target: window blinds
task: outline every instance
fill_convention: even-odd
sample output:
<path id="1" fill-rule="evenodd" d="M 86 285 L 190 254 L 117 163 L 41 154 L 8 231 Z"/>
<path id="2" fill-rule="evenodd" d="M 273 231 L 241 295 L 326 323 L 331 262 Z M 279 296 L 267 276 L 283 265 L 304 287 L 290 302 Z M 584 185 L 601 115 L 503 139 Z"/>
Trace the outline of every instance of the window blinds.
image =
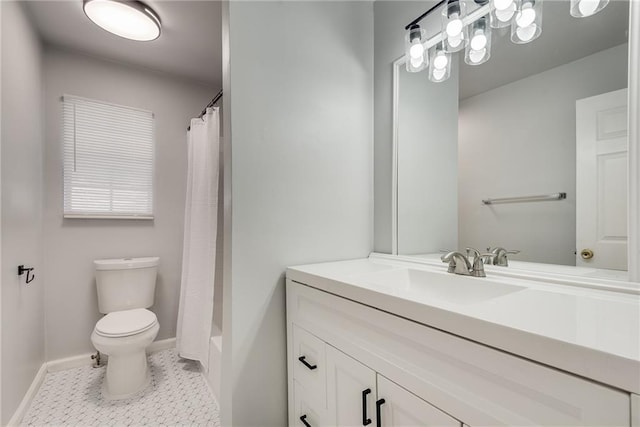
<path id="1" fill-rule="evenodd" d="M 152 112 L 66 95 L 63 98 L 64 203 L 64 218 L 130 218 L 153 219 L 154 124 Z"/>

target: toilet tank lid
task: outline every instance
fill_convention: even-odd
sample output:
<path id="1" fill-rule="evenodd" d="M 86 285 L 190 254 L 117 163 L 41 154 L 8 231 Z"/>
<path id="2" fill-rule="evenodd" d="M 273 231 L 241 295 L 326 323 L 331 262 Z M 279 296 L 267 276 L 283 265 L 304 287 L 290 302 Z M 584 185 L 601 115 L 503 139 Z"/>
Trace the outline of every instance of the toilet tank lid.
<path id="1" fill-rule="evenodd" d="M 159 257 L 142 257 L 140 258 L 127 258 L 109 259 L 95 260 L 94 265 L 96 270 L 108 270 L 133 269 L 154 267 L 159 264 Z"/>

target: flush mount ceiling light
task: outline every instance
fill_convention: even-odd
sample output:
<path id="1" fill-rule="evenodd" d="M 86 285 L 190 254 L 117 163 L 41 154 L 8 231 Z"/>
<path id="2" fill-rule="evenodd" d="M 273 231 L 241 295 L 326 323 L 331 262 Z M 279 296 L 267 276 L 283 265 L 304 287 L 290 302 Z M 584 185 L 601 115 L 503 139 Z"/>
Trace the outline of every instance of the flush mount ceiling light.
<path id="1" fill-rule="evenodd" d="M 157 39 L 160 35 L 161 31 L 161 24 L 159 16 L 155 11 L 145 4 L 139 1 L 131 0 L 84 0 L 83 5 L 84 12 L 90 20 L 100 27 L 107 31 L 124 38 L 137 41 L 149 41 Z"/>
<path id="2" fill-rule="evenodd" d="M 510 36 L 512 43 L 521 44 L 532 42 L 542 34 L 542 5 L 544 0 L 440 0 L 432 7 L 405 26 L 405 61 L 409 72 L 417 72 L 429 66 L 429 79 L 433 82 L 443 82 L 450 76 L 451 61 L 450 54 L 465 49 L 465 62 L 470 65 L 479 65 L 489 60 L 491 53 L 492 28 L 498 29 L 511 27 Z M 602 10 L 611 0 L 570 0 L 570 15 L 579 18 L 588 17 Z M 430 38 L 426 38 L 427 31 L 417 25 L 428 15 L 441 8 L 441 31 Z M 431 58 L 424 56 L 424 52 L 430 52 Z"/>

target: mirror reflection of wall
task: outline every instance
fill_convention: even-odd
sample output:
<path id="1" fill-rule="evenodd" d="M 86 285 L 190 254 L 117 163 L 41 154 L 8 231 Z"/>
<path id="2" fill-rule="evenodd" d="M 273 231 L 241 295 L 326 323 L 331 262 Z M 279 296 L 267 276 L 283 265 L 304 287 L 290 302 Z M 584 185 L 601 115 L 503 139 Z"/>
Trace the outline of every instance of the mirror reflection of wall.
<path id="1" fill-rule="evenodd" d="M 415 255 L 471 246 L 482 250 L 497 246 L 520 250 L 512 259 L 553 264 L 576 265 L 576 238 L 576 220 L 585 214 L 576 210 L 577 197 L 576 174 L 576 101 L 626 88 L 627 84 L 627 53 L 628 1 L 611 2 L 600 14 L 579 20 L 568 15 L 566 2 L 545 2 L 545 12 L 542 37 L 529 44 L 515 45 L 497 29 L 494 33 L 491 59 L 481 66 L 470 66 L 459 60 L 459 79 L 452 73 L 452 83 L 430 83 L 424 75 L 421 89 L 416 89 L 416 75 L 401 69 L 399 73 L 398 134 L 398 253 Z M 626 233 L 626 200 L 612 200 L 611 191 L 604 187 L 609 197 L 600 197 L 608 206 L 596 207 L 597 213 L 605 212 L 617 234 Z M 566 192 L 567 198 L 560 201 L 483 205 L 482 199 L 550 194 Z M 409 117 L 419 116 L 422 108 L 423 125 L 432 132 L 409 127 Z M 439 170 L 453 163 L 457 165 L 457 178 Z M 443 199 L 441 192 L 458 197 Z M 603 268 L 625 269 L 619 264 Z M 457 141 L 457 151 L 450 150 Z"/>

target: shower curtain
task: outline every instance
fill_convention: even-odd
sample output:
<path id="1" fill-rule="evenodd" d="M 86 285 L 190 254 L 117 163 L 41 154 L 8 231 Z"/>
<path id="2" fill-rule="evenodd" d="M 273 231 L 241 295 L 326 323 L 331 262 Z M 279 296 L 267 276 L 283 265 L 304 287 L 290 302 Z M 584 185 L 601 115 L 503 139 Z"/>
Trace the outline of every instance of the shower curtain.
<path id="1" fill-rule="evenodd" d="M 212 327 L 217 229 L 219 152 L 220 137 L 219 126 L 219 108 L 208 108 L 202 119 L 192 119 L 190 130 L 187 134 L 188 154 L 188 166 L 181 287 L 177 327 L 176 344 L 180 357 L 199 361 L 208 372 L 209 354 L 209 345 Z"/>

